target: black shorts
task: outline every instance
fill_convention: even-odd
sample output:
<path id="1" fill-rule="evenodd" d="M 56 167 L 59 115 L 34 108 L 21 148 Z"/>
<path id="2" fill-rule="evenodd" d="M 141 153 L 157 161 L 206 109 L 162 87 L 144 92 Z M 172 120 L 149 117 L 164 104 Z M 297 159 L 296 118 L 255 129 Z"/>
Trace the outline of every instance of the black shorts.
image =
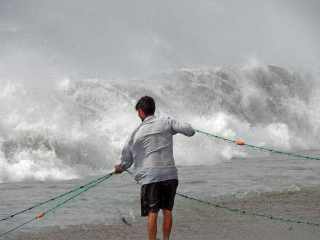
<path id="1" fill-rule="evenodd" d="M 173 180 L 169 180 L 158 182 L 142 185 L 141 190 L 141 216 L 147 216 L 149 212 L 158 212 L 160 208 L 161 209 L 166 209 L 171 211 L 173 209 L 175 196 L 177 187 L 178 185 L 178 180 L 176 179 L 171 179 Z"/>

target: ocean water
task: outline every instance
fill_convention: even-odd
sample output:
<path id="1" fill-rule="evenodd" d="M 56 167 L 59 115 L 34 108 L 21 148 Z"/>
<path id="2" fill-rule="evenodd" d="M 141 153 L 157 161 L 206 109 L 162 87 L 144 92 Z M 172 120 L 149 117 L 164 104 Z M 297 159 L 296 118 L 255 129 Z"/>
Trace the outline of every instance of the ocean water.
<path id="1" fill-rule="evenodd" d="M 305 187 L 316 186 L 320 183 L 320 162 L 297 159 L 289 159 L 285 157 L 269 156 L 257 158 L 237 158 L 211 166 L 179 166 L 180 182 L 178 191 L 202 199 L 212 201 L 240 199 L 258 195 L 264 192 L 292 192 L 299 191 Z M 129 174 L 125 173 L 121 175 L 117 175 L 73 200 L 42 219 L 24 227 L 21 231 L 36 231 L 48 227 L 65 227 L 73 225 L 92 224 L 123 224 L 123 218 L 131 225 L 140 217 L 139 187 Z M 23 209 L 33 204 L 69 190 L 93 178 L 93 176 L 79 180 L 32 182 L 4 183 L 0 184 L 1 197 L 0 216 L 5 216 L 13 211 Z M 47 208 L 42 207 L 0 224 L 0 230 L 3 231 L 33 217 Z M 183 201 L 177 196 L 176 201 L 185 204 L 185 207 L 194 206 L 194 202 Z"/>
<path id="2" fill-rule="evenodd" d="M 156 115 L 169 115 L 181 120 L 190 122 L 195 128 L 204 130 L 229 138 L 242 138 L 247 142 L 255 145 L 272 147 L 282 150 L 315 156 L 319 155 L 319 128 L 320 114 L 317 75 L 290 70 L 274 66 L 246 65 L 224 67 L 193 69 L 181 69 L 144 79 L 118 80 L 86 79 L 59 79 L 48 86 L 37 87 L 21 82 L 1 80 L 2 88 L 0 92 L 0 193 L 0 217 L 71 189 L 84 183 L 97 176 L 107 173 L 119 159 L 121 147 L 128 136 L 139 122 L 133 107 L 137 99 L 143 95 L 151 95 L 156 99 L 158 109 Z M 318 185 L 320 181 L 320 162 L 293 158 L 280 155 L 273 155 L 232 145 L 198 134 L 191 138 L 175 136 L 175 157 L 180 176 L 179 191 L 208 200 L 224 198 L 241 198 L 265 192 L 282 191 L 297 191 L 306 186 Z M 25 231 L 34 231 L 42 227 L 106 223 L 122 223 L 123 216 L 128 222 L 134 222 L 139 216 L 139 188 L 126 173 L 112 178 L 34 224 L 24 227 Z M 1 232 L 31 217 L 43 210 L 43 208 L 18 217 L 0 225 Z"/>

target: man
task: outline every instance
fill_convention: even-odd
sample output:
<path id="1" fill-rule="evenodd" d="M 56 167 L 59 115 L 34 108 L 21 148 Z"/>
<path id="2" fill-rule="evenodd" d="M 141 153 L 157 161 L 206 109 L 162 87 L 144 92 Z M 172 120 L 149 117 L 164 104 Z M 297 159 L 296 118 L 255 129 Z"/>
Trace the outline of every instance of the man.
<path id="1" fill-rule="evenodd" d="M 163 240 L 169 240 L 172 224 L 172 212 L 176 191 L 178 184 L 178 178 L 177 169 L 175 165 L 173 154 L 173 135 L 177 133 L 181 133 L 187 136 L 192 136 L 196 133 L 189 123 L 181 123 L 171 118 L 159 118 L 154 115 L 155 109 L 155 104 L 154 99 L 148 96 L 143 96 L 137 103 L 135 108 L 142 122 L 133 132 L 123 148 L 121 156 L 121 163 L 115 166 L 115 172 L 120 173 L 127 169 L 133 164 L 135 169 L 135 179 L 142 184 L 141 191 L 141 216 L 148 216 L 148 232 L 149 240 L 156 240 L 157 230 L 157 220 L 159 209 L 162 209 L 163 215 Z"/>

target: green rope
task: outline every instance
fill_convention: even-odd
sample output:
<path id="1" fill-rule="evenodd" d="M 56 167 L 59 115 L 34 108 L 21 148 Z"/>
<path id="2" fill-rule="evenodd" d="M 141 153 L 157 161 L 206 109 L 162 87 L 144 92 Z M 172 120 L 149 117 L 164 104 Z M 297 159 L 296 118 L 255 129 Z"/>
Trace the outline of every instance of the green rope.
<path id="1" fill-rule="evenodd" d="M 179 193 L 176 194 L 179 195 L 179 196 L 190 200 L 196 201 L 200 203 L 212 206 L 216 208 L 218 208 L 226 210 L 230 212 L 237 213 L 244 215 L 252 216 L 256 217 L 260 217 L 278 221 L 283 222 L 301 224 L 309 225 L 313 226 L 320 227 L 320 223 L 317 223 L 309 221 L 301 220 L 297 220 L 269 215 L 262 213 L 251 212 L 245 209 L 235 208 L 231 208 L 215 203 L 214 203 L 196 198 L 185 194 Z"/>
<path id="2" fill-rule="evenodd" d="M 70 197 L 67 198 L 63 201 L 59 203 L 54 206 L 25 222 L 5 232 L 0 234 L 0 238 L 4 237 L 5 236 L 34 221 L 44 217 L 50 213 L 66 204 L 68 202 L 77 197 L 81 194 L 85 192 L 103 182 L 109 178 L 115 173 L 113 172 L 112 172 L 108 174 L 93 181 L 92 181 L 85 185 L 81 188 L 77 188 L 78 192 L 77 192 Z M 71 192 L 74 193 L 75 191 Z"/>
<path id="3" fill-rule="evenodd" d="M 20 228 L 21 228 L 26 225 L 32 222 L 38 218 L 35 217 L 19 225 L 18 226 L 11 229 L 1 234 L 0 233 L 0 238 L 1 238 L 19 229 Z"/>
<path id="4" fill-rule="evenodd" d="M 309 156 L 305 155 L 298 154 L 287 152 L 277 150 L 270 148 L 257 146 L 249 144 L 244 143 L 243 146 L 246 146 L 254 149 L 271 152 L 272 153 L 281 154 L 290 156 L 300 158 L 311 160 L 320 160 L 320 158 L 316 157 Z M 236 143 L 236 141 L 231 139 L 222 137 L 211 133 L 206 132 L 201 130 L 195 129 L 196 132 L 203 134 L 207 136 L 215 138 L 231 143 Z"/>
<path id="5" fill-rule="evenodd" d="M 279 217 L 274 216 L 261 213 L 251 212 L 247 210 L 238 208 L 232 208 L 215 203 L 199 199 L 192 196 L 177 192 L 176 194 L 181 197 L 204 204 L 217 208 L 223 209 L 233 213 L 238 213 L 244 215 L 259 217 L 265 218 L 282 222 L 292 223 L 309 225 L 313 226 L 320 227 L 320 223 L 310 222 L 312 221 L 297 220 Z M 128 170 L 125 170 L 132 176 L 134 176 L 132 172 Z M 140 183 L 136 181 L 136 183 L 141 185 Z"/>
<path id="6" fill-rule="evenodd" d="M 101 179 L 102 179 L 106 176 L 102 176 L 89 182 L 86 184 L 75 188 L 67 192 L 61 194 L 57 196 L 51 198 L 45 201 L 41 202 L 38 203 L 25 209 L 12 213 L 1 219 L 0 218 L 0 222 L 8 220 L 26 212 L 39 207 L 53 201 L 57 200 L 66 196 L 79 190 L 84 188 L 89 185 L 98 181 Z"/>
<path id="7" fill-rule="evenodd" d="M 87 186 L 79 192 L 70 197 L 58 204 L 44 212 L 43 215 L 44 216 L 53 211 L 59 208 L 71 200 L 75 198 L 81 194 L 85 192 L 103 182 L 112 176 L 114 174 L 113 172 L 103 177 L 103 178 L 96 182 L 88 186 Z"/>

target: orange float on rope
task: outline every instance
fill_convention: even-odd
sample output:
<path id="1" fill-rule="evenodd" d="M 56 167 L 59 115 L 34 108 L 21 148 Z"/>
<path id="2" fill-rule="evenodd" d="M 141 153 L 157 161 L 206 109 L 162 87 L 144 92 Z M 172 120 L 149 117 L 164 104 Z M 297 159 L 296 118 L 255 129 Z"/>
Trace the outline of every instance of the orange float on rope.
<path id="1" fill-rule="evenodd" d="M 238 139 L 234 141 L 236 142 L 235 143 L 238 145 L 245 145 L 245 141 L 242 139 Z"/>
<path id="2" fill-rule="evenodd" d="M 37 213 L 36 219 L 42 219 L 40 218 L 44 217 L 45 213 L 43 212 L 38 214 Z"/>

